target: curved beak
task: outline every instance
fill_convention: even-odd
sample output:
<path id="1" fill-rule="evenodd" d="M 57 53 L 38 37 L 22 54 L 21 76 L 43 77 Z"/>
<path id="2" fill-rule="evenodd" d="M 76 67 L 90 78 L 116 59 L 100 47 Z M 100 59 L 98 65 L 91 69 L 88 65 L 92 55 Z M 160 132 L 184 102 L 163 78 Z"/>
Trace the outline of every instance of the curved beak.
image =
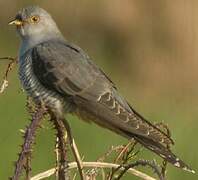
<path id="1" fill-rule="evenodd" d="M 22 21 L 18 19 L 15 19 L 11 21 L 7 24 L 10 25 L 22 26 L 23 22 Z"/>

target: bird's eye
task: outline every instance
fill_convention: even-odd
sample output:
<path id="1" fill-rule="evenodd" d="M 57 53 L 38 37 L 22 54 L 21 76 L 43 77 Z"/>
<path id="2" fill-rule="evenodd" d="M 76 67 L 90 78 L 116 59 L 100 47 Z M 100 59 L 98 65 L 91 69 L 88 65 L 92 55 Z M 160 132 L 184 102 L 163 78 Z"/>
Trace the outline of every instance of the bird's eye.
<path id="1" fill-rule="evenodd" d="M 30 20 L 31 20 L 32 23 L 35 23 L 39 22 L 40 19 L 39 16 L 32 16 Z"/>

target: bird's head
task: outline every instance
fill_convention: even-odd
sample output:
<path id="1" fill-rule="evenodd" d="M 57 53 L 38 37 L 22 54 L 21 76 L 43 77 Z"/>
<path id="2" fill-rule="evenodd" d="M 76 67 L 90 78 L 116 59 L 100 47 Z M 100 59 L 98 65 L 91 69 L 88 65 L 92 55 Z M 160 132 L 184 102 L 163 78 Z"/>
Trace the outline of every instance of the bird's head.
<path id="1" fill-rule="evenodd" d="M 15 19 L 10 22 L 9 25 L 15 25 L 18 32 L 22 39 L 22 40 L 27 39 L 31 40 L 31 39 L 35 40 L 39 39 L 38 40 L 43 38 L 44 39 L 60 35 L 61 34 L 56 25 L 56 24 L 50 15 L 43 9 L 37 6 L 31 6 L 24 8 L 19 11 L 16 16 Z"/>

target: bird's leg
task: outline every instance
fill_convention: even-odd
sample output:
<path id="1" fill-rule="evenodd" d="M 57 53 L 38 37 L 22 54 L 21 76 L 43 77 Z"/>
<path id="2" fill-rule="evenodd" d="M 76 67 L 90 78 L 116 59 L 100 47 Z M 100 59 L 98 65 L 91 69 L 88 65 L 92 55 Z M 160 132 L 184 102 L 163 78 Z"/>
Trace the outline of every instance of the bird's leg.
<path id="1" fill-rule="evenodd" d="M 26 162 L 27 156 L 30 156 L 32 146 L 34 143 L 35 138 L 36 134 L 36 130 L 37 130 L 40 124 L 40 123 L 44 116 L 46 112 L 46 109 L 42 107 L 41 108 L 37 108 L 34 114 L 32 114 L 32 117 L 30 125 L 26 128 L 26 131 L 24 135 L 24 142 L 22 146 L 22 149 L 19 155 L 19 157 L 16 163 L 15 168 L 14 174 L 13 177 L 10 178 L 13 180 L 19 180 L 22 173 L 22 171 L 24 167 Z"/>
<path id="2" fill-rule="evenodd" d="M 64 126 L 63 121 L 62 119 L 58 117 L 52 112 L 50 112 L 51 120 L 53 123 L 57 132 L 57 147 L 58 152 L 56 152 L 58 156 L 58 161 L 60 158 L 60 162 L 57 163 L 58 171 L 58 179 L 61 180 L 68 180 L 69 178 L 69 174 L 67 170 L 68 166 L 67 157 L 67 141 L 66 143 L 67 137 L 67 133 Z"/>

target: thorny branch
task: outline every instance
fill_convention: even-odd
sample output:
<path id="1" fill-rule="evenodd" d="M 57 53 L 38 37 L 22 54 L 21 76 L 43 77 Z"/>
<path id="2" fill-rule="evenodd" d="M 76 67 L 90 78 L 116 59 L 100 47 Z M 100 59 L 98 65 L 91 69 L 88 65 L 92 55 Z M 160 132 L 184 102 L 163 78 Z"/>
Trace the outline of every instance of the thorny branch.
<path id="1" fill-rule="evenodd" d="M 26 179 L 24 180 L 29 180 L 30 179 L 31 165 L 31 154 L 27 155 L 26 159 L 26 163 L 24 167 L 26 172 Z"/>
<path id="2" fill-rule="evenodd" d="M 57 117 L 56 116 L 53 112 L 50 112 L 50 121 L 54 124 L 56 131 L 57 129 L 57 133 L 58 147 L 57 145 L 58 151 L 58 160 L 60 155 L 60 162 L 56 162 L 59 164 L 57 164 L 58 178 L 62 180 L 66 180 L 69 179 L 69 175 L 67 170 L 68 166 L 67 161 L 67 143 L 66 145 L 67 134 L 65 130 L 64 124 L 63 124 L 62 120 Z"/>
<path id="3" fill-rule="evenodd" d="M 30 124 L 26 129 L 26 131 L 24 137 L 24 143 L 23 143 L 21 152 L 15 166 L 15 171 L 13 177 L 10 179 L 15 180 L 19 180 L 19 178 L 22 173 L 23 168 L 24 168 L 27 157 L 29 157 L 31 154 L 32 146 L 34 142 L 36 134 L 36 131 L 39 126 L 40 123 L 46 112 L 47 111 L 43 108 L 38 108 L 32 117 L 32 119 Z"/>

